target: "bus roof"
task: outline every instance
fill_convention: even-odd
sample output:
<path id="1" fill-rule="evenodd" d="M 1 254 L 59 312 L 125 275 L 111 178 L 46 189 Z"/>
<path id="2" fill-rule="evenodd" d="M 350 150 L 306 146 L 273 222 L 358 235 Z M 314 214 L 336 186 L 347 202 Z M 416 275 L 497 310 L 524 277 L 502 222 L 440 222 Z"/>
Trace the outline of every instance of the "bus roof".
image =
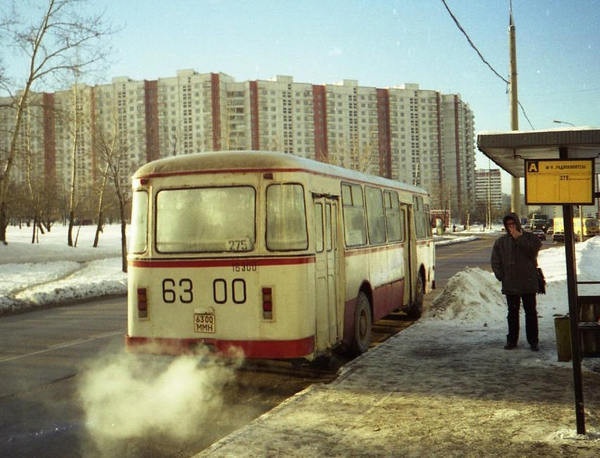
<path id="1" fill-rule="evenodd" d="M 262 151 L 249 151 L 221 151 L 197 153 L 159 159 L 148 163 L 142 166 L 134 173 L 133 178 L 148 178 L 164 176 L 198 174 L 216 171 L 229 171 L 233 172 L 254 171 L 301 171 L 315 174 L 326 175 L 354 181 L 369 182 L 384 186 L 393 187 L 420 194 L 427 194 L 427 191 L 420 187 L 381 177 L 367 174 L 314 160 L 280 152 Z"/>

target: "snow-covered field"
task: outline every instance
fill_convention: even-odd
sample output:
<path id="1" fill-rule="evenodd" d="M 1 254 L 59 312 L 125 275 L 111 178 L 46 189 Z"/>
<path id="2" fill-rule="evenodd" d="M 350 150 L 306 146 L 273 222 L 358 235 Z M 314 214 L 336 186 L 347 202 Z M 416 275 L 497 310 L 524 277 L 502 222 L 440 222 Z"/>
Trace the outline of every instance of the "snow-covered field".
<path id="1" fill-rule="evenodd" d="M 74 230 L 74 235 L 77 239 L 77 247 L 67 246 L 67 230 L 65 226 L 54 225 L 51 231 L 39 236 L 39 243 L 31 244 L 32 229 L 27 227 L 20 228 L 10 225 L 7 233 L 8 245 L 0 245 L 0 312 L 14 311 L 51 304 L 67 302 L 73 300 L 117 294 L 126 294 L 126 274 L 121 271 L 120 225 L 106 225 L 100 236 L 98 248 L 93 248 L 95 226 L 83 226 Z"/>

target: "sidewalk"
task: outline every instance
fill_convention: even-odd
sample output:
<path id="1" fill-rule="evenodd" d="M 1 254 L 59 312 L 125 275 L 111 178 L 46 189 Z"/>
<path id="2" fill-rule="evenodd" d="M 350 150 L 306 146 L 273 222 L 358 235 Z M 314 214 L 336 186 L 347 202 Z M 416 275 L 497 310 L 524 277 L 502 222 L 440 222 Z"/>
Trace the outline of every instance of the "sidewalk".
<path id="1" fill-rule="evenodd" d="M 600 457 L 600 373 L 585 369 L 583 376 L 587 435 L 577 435 L 571 363 L 556 363 L 556 351 L 553 339 L 542 340 L 541 352 L 532 352 L 523 343 L 517 350 L 503 350 L 504 331 L 503 327 L 463 325 L 441 320 L 428 319 L 420 321 L 346 365 L 337 379 L 328 385 L 314 385 L 292 397 L 246 426 L 217 442 L 196 456 L 225 457 L 251 457 L 445 456 L 477 457 L 486 456 L 518 457 L 533 456 L 557 456 Z"/>

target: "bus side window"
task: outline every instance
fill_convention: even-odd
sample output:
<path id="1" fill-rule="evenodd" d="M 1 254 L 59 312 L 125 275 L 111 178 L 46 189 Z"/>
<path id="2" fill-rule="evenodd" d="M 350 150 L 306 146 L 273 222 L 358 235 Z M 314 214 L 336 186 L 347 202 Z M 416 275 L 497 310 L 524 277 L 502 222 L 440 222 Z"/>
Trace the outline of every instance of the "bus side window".
<path id="1" fill-rule="evenodd" d="M 415 234 L 418 240 L 425 238 L 426 232 L 424 225 L 423 218 L 423 198 L 420 196 L 413 196 L 413 209 L 415 221 Z M 427 226 L 430 224 L 424 224 Z"/>
<path id="2" fill-rule="evenodd" d="M 330 228 L 325 235 L 326 239 L 326 248 L 329 253 L 335 248 L 334 242 L 334 238 L 336 233 L 337 226 L 336 225 L 336 220 L 332 216 L 332 205 L 327 202 L 325 209 L 325 220 L 326 222 L 325 227 Z"/>
<path id="3" fill-rule="evenodd" d="M 386 242 L 386 234 L 384 210 L 381 190 L 376 188 L 366 187 L 366 200 L 369 240 L 371 244 L 380 244 Z"/>
<path id="4" fill-rule="evenodd" d="M 398 192 L 393 191 L 384 191 L 384 201 L 387 235 L 387 240 L 391 242 L 403 240 L 403 219 L 404 215 L 400 212 Z"/>
<path id="5" fill-rule="evenodd" d="M 423 216 L 423 221 L 425 232 L 424 238 L 428 238 L 432 237 L 432 228 L 429 219 L 430 212 L 430 208 L 429 205 L 424 205 L 424 209 L 422 214 Z"/>
<path id="6" fill-rule="evenodd" d="M 428 233 L 430 233 L 430 225 L 428 219 L 428 212 L 425 207 L 422 196 L 415 196 L 413 197 L 416 239 L 424 239 L 428 237 Z"/>
<path id="7" fill-rule="evenodd" d="M 367 240 L 366 233 L 365 209 L 361 186 L 354 184 L 342 184 L 342 199 L 344 223 L 344 233 L 347 246 L 355 246 L 366 245 Z"/>
<path id="8" fill-rule="evenodd" d="M 320 253 L 324 251 L 323 228 L 323 212 L 321 203 L 315 203 L 314 209 L 315 243 L 315 252 Z"/>
<path id="9" fill-rule="evenodd" d="M 268 250 L 278 250 L 282 251 L 293 250 L 304 250 L 308 248 L 308 241 L 304 195 L 304 190 L 300 184 L 272 184 L 267 187 L 266 198 L 266 242 Z"/>

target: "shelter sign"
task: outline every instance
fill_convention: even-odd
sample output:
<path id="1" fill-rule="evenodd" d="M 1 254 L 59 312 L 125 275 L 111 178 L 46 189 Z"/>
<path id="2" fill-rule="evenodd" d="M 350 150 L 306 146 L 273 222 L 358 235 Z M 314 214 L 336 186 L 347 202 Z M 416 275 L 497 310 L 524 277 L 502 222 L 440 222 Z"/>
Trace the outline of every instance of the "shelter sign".
<path id="1" fill-rule="evenodd" d="M 571 204 L 592 205 L 594 201 L 594 159 L 574 159 L 570 160 L 552 159 L 540 160 L 525 160 L 525 198 L 526 204 Z"/>

